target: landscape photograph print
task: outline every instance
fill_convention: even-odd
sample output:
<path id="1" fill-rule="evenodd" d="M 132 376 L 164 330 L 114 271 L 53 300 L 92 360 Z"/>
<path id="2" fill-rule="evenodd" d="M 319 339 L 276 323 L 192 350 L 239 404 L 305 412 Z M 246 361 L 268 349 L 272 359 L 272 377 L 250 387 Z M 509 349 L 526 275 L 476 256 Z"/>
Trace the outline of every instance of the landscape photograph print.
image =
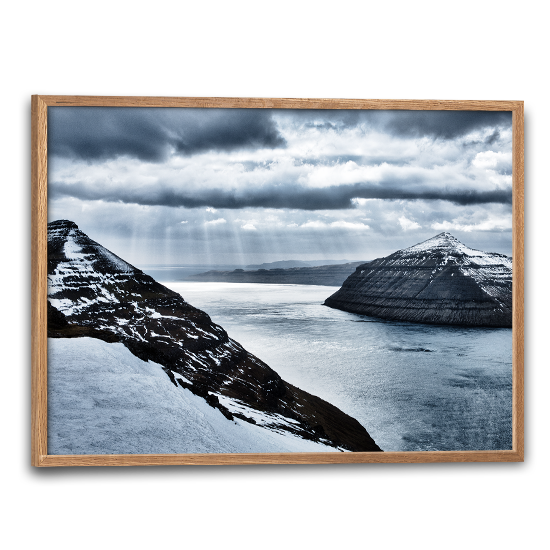
<path id="1" fill-rule="evenodd" d="M 514 252 L 513 113 L 509 110 L 451 110 L 82 106 L 49 106 L 47 110 L 47 455 L 142 455 L 254 453 L 408 453 L 442 451 L 510 451 L 514 448 L 513 293 Z"/>

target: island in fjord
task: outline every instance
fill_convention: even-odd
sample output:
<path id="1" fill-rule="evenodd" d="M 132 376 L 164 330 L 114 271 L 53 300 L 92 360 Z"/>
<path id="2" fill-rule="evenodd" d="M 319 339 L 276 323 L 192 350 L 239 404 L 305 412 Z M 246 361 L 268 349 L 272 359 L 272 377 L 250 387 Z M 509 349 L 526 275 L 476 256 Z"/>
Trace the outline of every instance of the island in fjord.
<path id="1" fill-rule="evenodd" d="M 465 246 L 448 232 L 443 232 L 430 239 L 382 258 L 361 265 L 346 279 L 341 288 L 323 302 L 326 306 L 346 311 L 385 319 L 437 324 L 495 327 L 512 327 L 512 259 L 502 254 L 478 251 Z"/>

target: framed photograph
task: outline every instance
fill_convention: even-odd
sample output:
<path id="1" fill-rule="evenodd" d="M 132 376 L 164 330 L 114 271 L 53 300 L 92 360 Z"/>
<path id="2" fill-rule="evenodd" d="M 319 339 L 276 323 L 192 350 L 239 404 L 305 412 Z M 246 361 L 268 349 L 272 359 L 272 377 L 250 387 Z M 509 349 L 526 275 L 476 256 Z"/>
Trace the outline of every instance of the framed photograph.
<path id="1" fill-rule="evenodd" d="M 523 461 L 524 202 L 523 101 L 472 101 L 32 96 L 32 465 L 37 466 L 480 462 Z"/>

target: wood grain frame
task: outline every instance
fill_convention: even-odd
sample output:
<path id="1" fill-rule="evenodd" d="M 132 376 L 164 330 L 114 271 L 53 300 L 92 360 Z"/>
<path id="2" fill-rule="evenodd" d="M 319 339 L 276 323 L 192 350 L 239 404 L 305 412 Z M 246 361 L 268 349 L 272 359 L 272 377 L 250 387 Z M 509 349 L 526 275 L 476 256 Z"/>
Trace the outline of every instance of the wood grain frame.
<path id="1" fill-rule="evenodd" d="M 32 100 L 32 410 L 31 443 L 32 465 L 41 467 L 74 466 L 198 465 L 378 463 L 500 462 L 520 462 L 524 460 L 524 106 L 522 101 L 375 100 L 332 99 L 217 98 L 125 97 L 33 95 Z M 349 452 L 317 453 L 235 454 L 84 455 L 48 455 L 47 443 L 47 143 L 48 106 L 159 107 L 304 109 L 437 110 L 493 111 L 511 111 L 513 115 L 513 392 L 513 450 L 495 451 L 384 452 L 380 453 Z"/>

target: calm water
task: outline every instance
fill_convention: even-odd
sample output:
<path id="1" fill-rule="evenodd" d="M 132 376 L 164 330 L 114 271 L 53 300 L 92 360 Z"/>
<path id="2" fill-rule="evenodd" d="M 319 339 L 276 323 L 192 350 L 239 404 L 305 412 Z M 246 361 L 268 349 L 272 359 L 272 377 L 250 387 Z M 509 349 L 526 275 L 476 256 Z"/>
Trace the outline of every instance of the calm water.
<path id="1" fill-rule="evenodd" d="M 178 292 L 191 304 L 205 311 L 237 341 L 268 364 L 289 382 L 332 403 L 361 422 L 382 449 L 389 451 L 512 449 L 512 330 L 437 326 L 387 321 L 339 311 L 320 305 L 338 288 L 322 286 L 215 283 L 178 283 L 162 281 L 165 285 Z"/>

